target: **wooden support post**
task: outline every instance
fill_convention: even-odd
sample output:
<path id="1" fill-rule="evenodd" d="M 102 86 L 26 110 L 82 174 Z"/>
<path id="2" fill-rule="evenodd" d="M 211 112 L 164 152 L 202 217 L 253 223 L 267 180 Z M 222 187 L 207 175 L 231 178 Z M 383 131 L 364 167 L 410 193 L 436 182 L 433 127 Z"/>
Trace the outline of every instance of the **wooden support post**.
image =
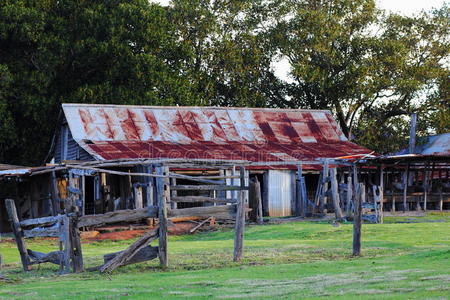
<path id="1" fill-rule="evenodd" d="M 391 172 L 392 178 L 390 179 L 391 185 L 390 184 L 391 192 L 391 199 L 392 201 L 391 212 L 395 212 L 396 208 L 395 206 L 396 202 L 395 191 L 394 183 L 394 179 L 395 173 L 393 172 Z"/>
<path id="2" fill-rule="evenodd" d="M 60 232 L 60 239 L 63 245 L 63 248 L 62 259 L 61 259 L 63 267 L 62 273 L 66 274 L 70 273 L 70 269 L 71 263 L 70 263 L 72 255 L 72 250 L 70 234 L 70 218 L 66 215 L 65 215 L 61 217 Z"/>
<path id="3" fill-rule="evenodd" d="M 352 177 L 350 174 L 347 179 L 347 184 L 346 203 L 346 214 L 347 218 L 351 217 L 352 213 L 352 206 L 353 190 Z"/>
<path id="4" fill-rule="evenodd" d="M 331 183 L 331 187 L 332 195 L 331 195 L 333 203 L 335 214 L 336 220 L 341 220 L 344 218 L 340 205 L 337 177 L 337 169 L 335 168 L 331 168 L 330 171 Z"/>
<path id="5" fill-rule="evenodd" d="M 235 229 L 234 252 L 233 261 L 237 262 L 241 260 L 243 252 L 243 242 L 245 222 L 245 190 L 244 192 L 245 184 L 245 169 L 242 165 L 240 168 L 240 180 L 241 190 L 238 191 L 238 200 L 236 216 Z"/>
<path id="6" fill-rule="evenodd" d="M 297 169 L 296 188 L 296 209 L 295 207 L 296 215 L 298 216 L 302 216 L 304 212 L 303 202 L 302 195 L 302 190 L 301 192 L 302 184 L 302 166 L 300 163 L 298 166 L 297 164 Z"/>
<path id="7" fill-rule="evenodd" d="M 161 178 L 156 178 L 156 184 L 157 194 L 158 208 L 159 230 L 159 244 L 158 249 L 160 264 L 164 269 L 168 266 L 167 243 L 167 228 L 168 224 L 167 215 L 167 208 L 166 201 L 167 193 L 170 193 L 169 186 L 169 177 Z M 156 175 L 163 175 L 166 173 L 168 176 L 168 167 L 158 166 L 156 169 Z"/>
<path id="8" fill-rule="evenodd" d="M 170 178 L 170 185 L 172 186 L 176 186 L 177 183 L 177 179 L 175 178 Z M 171 209 L 177 209 L 177 203 L 172 201 L 171 200 L 170 205 Z M 173 197 L 177 197 L 177 191 L 175 190 L 171 190 L 171 195 L 172 199 Z"/>
<path id="9" fill-rule="evenodd" d="M 52 202 L 53 216 L 56 216 L 60 211 L 60 206 L 59 193 L 57 185 L 56 173 L 55 172 L 51 172 L 50 181 L 50 189 L 52 198 Z"/>
<path id="10" fill-rule="evenodd" d="M 380 195 L 379 195 L 380 203 L 380 207 L 379 214 L 380 212 L 379 219 L 380 223 L 383 223 L 383 216 L 384 198 L 384 174 L 385 174 L 384 170 L 384 166 L 382 165 L 380 169 L 380 182 L 379 189 Z"/>
<path id="11" fill-rule="evenodd" d="M 70 235 L 71 254 L 73 266 L 73 272 L 77 273 L 82 272 L 84 271 L 84 267 L 82 251 L 81 245 L 80 234 L 78 227 L 78 217 L 79 216 L 69 217 Z"/>
<path id="12" fill-rule="evenodd" d="M 409 165 L 408 165 L 406 170 L 404 171 L 403 176 L 403 211 L 404 213 L 407 209 L 407 193 L 409 170 Z"/>
<path id="13" fill-rule="evenodd" d="M 361 197 L 363 186 L 362 182 L 361 183 L 357 185 L 357 187 L 354 192 L 354 197 L 355 211 L 353 225 L 353 256 L 360 256 L 361 254 L 361 238 L 362 216 L 362 201 Z"/>
<path id="14" fill-rule="evenodd" d="M 261 187 L 260 182 L 259 182 L 257 177 L 255 177 L 255 190 L 257 205 L 257 224 L 263 224 L 263 215 L 262 202 Z"/>
<path id="15" fill-rule="evenodd" d="M 10 199 L 6 199 L 5 202 L 7 211 L 13 232 L 21 259 L 24 271 L 28 271 L 31 270 L 30 258 L 27 252 L 27 247 L 25 241 L 23 237 L 23 232 L 19 221 L 15 204 L 14 200 Z"/>
<path id="16" fill-rule="evenodd" d="M 324 163 L 323 167 L 322 176 L 322 189 L 320 197 L 319 210 L 322 214 L 325 210 L 325 206 L 327 202 L 328 183 L 329 181 L 329 164 L 327 160 Z"/>
<path id="17" fill-rule="evenodd" d="M 442 180 L 441 170 L 439 170 L 439 183 L 438 187 L 439 199 L 438 208 L 441 212 L 443 209 L 443 203 Z"/>
<path id="18" fill-rule="evenodd" d="M 428 172 L 429 166 L 427 162 L 425 165 L 425 168 L 423 174 L 423 191 L 424 189 L 423 198 L 424 201 L 423 208 L 425 212 L 427 208 L 428 190 L 429 186 L 428 180 L 428 178 L 429 170 Z M 419 202 L 418 203 L 419 205 Z"/>

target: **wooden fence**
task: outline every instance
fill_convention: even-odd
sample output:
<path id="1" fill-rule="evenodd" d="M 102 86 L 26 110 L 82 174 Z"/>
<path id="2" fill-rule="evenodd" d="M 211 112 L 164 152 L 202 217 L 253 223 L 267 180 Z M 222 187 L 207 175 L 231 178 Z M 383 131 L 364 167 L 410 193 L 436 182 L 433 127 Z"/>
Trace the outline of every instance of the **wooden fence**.
<path id="1" fill-rule="evenodd" d="M 156 198 L 153 205 L 142 208 L 115 211 L 97 215 L 84 215 L 79 202 L 81 191 L 77 185 L 76 172 L 69 171 L 68 197 L 64 201 L 64 213 L 53 216 L 19 221 L 14 200 L 10 199 L 5 200 L 9 218 L 14 234 L 24 270 L 29 271 L 34 264 L 47 263 L 53 263 L 60 266 L 60 273 L 79 272 L 85 271 L 79 229 L 83 227 L 91 228 L 105 224 L 134 221 L 150 218 L 158 218 L 158 226 L 148 231 L 138 240 L 122 251 L 105 255 L 103 265 L 87 269 L 103 272 L 111 272 L 116 268 L 124 265 L 146 261 L 158 258 L 162 267 L 168 267 L 168 244 L 167 240 L 168 226 L 168 218 L 175 217 L 212 217 L 235 220 L 235 234 L 233 260 L 238 261 L 242 258 L 247 196 L 246 175 L 244 166 L 239 166 L 239 173 L 228 177 L 223 173 L 219 176 L 192 176 L 173 173 L 169 170 L 172 165 L 162 163 L 152 165 L 149 173 L 128 173 L 104 169 L 84 168 L 88 170 L 113 173 L 118 175 L 135 176 L 146 176 L 155 178 Z M 25 239 L 33 237 L 59 237 L 59 249 L 49 253 L 42 253 L 28 249 Z M 178 191 L 193 191 L 232 191 L 236 198 L 197 196 L 179 196 Z M 181 208 L 176 208 L 176 203 L 211 203 L 216 206 Z M 176 185 L 176 178 L 202 183 L 200 185 Z M 239 179 L 239 185 L 226 185 L 226 179 Z M 207 168 L 223 169 L 229 166 L 211 165 Z M 149 244 L 157 238 L 159 242 L 157 248 Z M 199 162 L 194 162 L 194 166 L 199 167 Z"/>

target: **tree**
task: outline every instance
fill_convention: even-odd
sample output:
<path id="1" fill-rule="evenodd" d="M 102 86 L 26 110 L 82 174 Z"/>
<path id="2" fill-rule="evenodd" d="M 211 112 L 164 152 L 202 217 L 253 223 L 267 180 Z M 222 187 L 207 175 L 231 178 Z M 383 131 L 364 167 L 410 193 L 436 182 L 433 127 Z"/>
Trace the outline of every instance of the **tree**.
<path id="1" fill-rule="evenodd" d="M 345 135 L 353 137 L 360 143 L 381 152 L 393 150 L 385 142 L 387 131 L 398 136 L 402 134 L 398 129 L 402 117 L 418 109 L 423 100 L 420 95 L 436 85 L 437 80 L 449 69 L 444 60 L 449 56 L 449 28 L 448 7 L 444 6 L 441 10 L 429 14 L 425 13 L 414 17 L 404 17 L 393 14 L 387 14 L 377 9 L 373 0 L 334 0 L 330 1 L 310 0 L 274 0 L 278 5 L 278 22 L 273 26 L 271 36 L 272 42 L 278 45 L 281 57 L 288 59 L 291 66 L 290 75 L 293 82 L 289 85 L 289 96 L 281 106 L 321 109 L 332 109 Z"/>
<path id="2" fill-rule="evenodd" d="M 263 25 L 268 12 L 264 1 L 196 0 L 172 0 L 171 17 L 176 25 L 176 31 L 183 49 L 190 53 L 185 58 L 184 71 L 190 78 L 203 105 L 238 106 L 266 106 L 272 103 L 280 101 L 284 96 L 284 87 L 274 74 L 272 64 L 275 48 L 266 43 L 265 32 Z"/>
<path id="3" fill-rule="evenodd" d="M 3 121 L 0 130 L 1 143 L 0 158 L 5 162 L 25 164 L 40 164 L 48 150 L 55 127 L 61 102 L 113 103 L 120 104 L 149 104 L 184 105 L 197 103 L 197 98 L 191 94 L 191 81 L 181 71 L 183 52 L 176 40 L 173 25 L 168 18 L 166 9 L 143 0 L 82 1 L 66 0 L 61 1 L 51 0 L 8 0 L 0 2 L 0 84 L 2 88 L 0 95 L 0 117 Z"/>

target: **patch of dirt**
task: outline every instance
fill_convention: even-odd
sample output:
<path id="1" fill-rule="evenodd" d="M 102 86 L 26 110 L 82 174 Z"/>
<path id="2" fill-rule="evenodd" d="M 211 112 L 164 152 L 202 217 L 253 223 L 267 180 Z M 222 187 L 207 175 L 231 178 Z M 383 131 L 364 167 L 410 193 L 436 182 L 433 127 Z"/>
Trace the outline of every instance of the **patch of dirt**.
<path id="1" fill-rule="evenodd" d="M 123 228 L 101 228 L 101 231 L 88 231 L 81 233 L 82 239 L 90 241 L 101 240 L 113 240 L 113 241 L 134 239 L 143 235 L 145 231 L 154 227 L 139 226 L 139 229 L 121 230 Z M 198 224 L 191 222 L 180 222 L 178 223 L 174 223 L 169 225 L 168 230 L 169 235 L 178 235 L 189 234 L 189 231 Z"/>
<path id="2" fill-rule="evenodd" d="M 126 230 L 124 231 L 119 231 L 102 233 L 90 238 L 87 239 L 92 240 L 112 240 L 116 241 L 121 240 L 126 240 L 133 239 L 135 238 L 143 235 L 145 231 L 143 230 Z"/>

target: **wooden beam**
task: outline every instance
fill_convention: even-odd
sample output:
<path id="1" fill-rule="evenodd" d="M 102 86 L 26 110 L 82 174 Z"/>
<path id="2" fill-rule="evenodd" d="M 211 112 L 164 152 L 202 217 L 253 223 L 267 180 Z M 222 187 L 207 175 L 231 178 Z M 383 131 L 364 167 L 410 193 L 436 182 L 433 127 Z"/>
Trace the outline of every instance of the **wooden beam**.
<path id="1" fill-rule="evenodd" d="M 149 245 L 142 248 L 135 253 L 132 257 L 128 257 L 128 259 L 127 260 L 122 262 L 121 266 L 123 266 L 131 264 L 139 263 L 147 261 L 154 259 L 158 257 L 158 247 L 153 247 Z M 123 254 L 123 250 L 118 252 L 112 253 L 104 255 L 104 263 L 106 264 L 118 255 Z"/>
<path id="2" fill-rule="evenodd" d="M 234 250 L 233 261 L 237 262 L 241 260 L 243 253 L 243 241 L 244 237 L 245 219 L 245 193 L 243 189 L 238 192 L 238 200 L 236 216 L 235 229 Z M 242 188 L 246 187 L 245 186 L 245 168 L 242 166 L 240 166 L 240 183 Z"/>
<path id="3" fill-rule="evenodd" d="M 84 227 L 95 226 L 103 224 L 107 224 L 120 222 L 127 221 L 134 221 L 143 219 L 148 218 L 157 218 L 157 207 L 153 206 L 150 206 L 145 208 L 132 210 L 121 210 L 110 212 L 104 214 L 98 215 L 86 215 L 79 218 L 78 224 L 78 228 Z"/>
<path id="4" fill-rule="evenodd" d="M 58 237 L 60 233 L 59 230 L 59 224 L 57 223 L 53 225 L 48 227 L 35 227 L 31 229 L 27 230 L 23 230 L 23 235 L 25 238 L 38 237 Z"/>
<path id="5" fill-rule="evenodd" d="M 335 216 L 337 220 L 343 220 L 344 217 L 340 205 L 337 177 L 337 169 L 335 168 L 331 168 L 330 170 L 331 184 L 331 195 L 333 203 L 334 208 Z"/>
<path id="6" fill-rule="evenodd" d="M 261 186 L 260 182 L 259 182 L 257 177 L 255 177 L 255 190 L 257 205 L 257 224 L 263 224 L 263 212 L 262 203 Z"/>
<path id="7" fill-rule="evenodd" d="M 70 229 L 69 227 L 70 232 L 71 252 L 71 258 L 72 262 L 73 270 L 76 273 L 83 272 L 84 270 L 84 265 L 82 251 L 79 228 L 78 225 L 78 216 L 76 215 L 77 216 L 70 217 L 69 222 L 70 220 Z"/>
<path id="8" fill-rule="evenodd" d="M 27 252 L 30 258 L 32 259 L 31 264 L 35 264 L 48 263 L 46 262 L 52 263 L 58 265 L 60 265 L 61 259 L 61 252 L 59 251 L 55 251 L 48 253 L 44 253 L 36 251 L 30 250 L 32 249 L 27 249 Z"/>
<path id="9" fill-rule="evenodd" d="M 385 174 L 384 170 L 384 166 L 382 165 L 380 168 L 380 218 L 379 216 L 380 223 L 383 223 L 383 217 L 384 199 L 384 178 Z"/>
<path id="10" fill-rule="evenodd" d="M 197 190 L 195 191 L 202 190 L 200 191 L 209 190 L 218 190 L 216 191 L 229 190 L 233 191 L 236 190 L 246 190 L 249 188 L 245 186 L 244 187 L 240 186 L 222 185 L 176 185 L 178 186 L 173 186 L 172 185 L 171 190 Z"/>
<path id="11" fill-rule="evenodd" d="M 204 196 L 179 196 L 175 197 L 172 197 L 171 200 L 173 202 L 178 202 L 199 203 L 204 202 L 219 203 L 223 204 L 230 203 L 234 203 L 238 202 L 234 199 L 220 198 L 215 198 Z"/>
<path id="12" fill-rule="evenodd" d="M 403 211 L 404 213 L 407 209 L 407 189 L 408 185 L 409 169 L 409 165 L 408 165 L 406 170 L 404 171 L 403 176 Z"/>
<path id="13" fill-rule="evenodd" d="M 24 270 L 27 271 L 31 270 L 30 258 L 27 252 L 27 247 L 25 241 L 23 237 L 23 232 L 20 225 L 14 200 L 10 199 L 6 199 L 5 202 L 7 211 L 13 232 L 19 252 Z"/>
<path id="14" fill-rule="evenodd" d="M 230 219 L 234 219 L 236 211 L 236 204 L 232 205 L 224 205 L 216 206 L 200 207 L 196 207 L 180 209 L 174 209 L 168 210 L 167 214 L 169 218 L 176 217 L 205 217 L 213 216 L 217 218 Z"/>
<path id="15" fill-rule="evenodd" d="M 70 235 L 70 221 L 69 217 L 66 215 L 61 217 L 60 234 L 60 239 L 63 245 L 63 249 L 61 261 L 62 261 L 63 268 L 62 273 L 66 274 L 70 273 L 72 250 Z"/>
<path id="16" fill-rule="evenodd" d="M 158 247 L 160 264 L 164 269 L 168 266 L 167 243 L 167 231 L 168 223 L 167 216 L 168 218 L 167 209 L 167 197 L 170 197 L 169 183 L 167 178 L 156 178 L 157 184 L 156 186 L 157 190 L 158 214 L 159 226 L 159 245 Z M 168 167 L 157 166 L 156 169 L 156 175 L 162 175 L 166 172 L 168 173 Z"/>
<path id="17" fill-rule="evenodd" d="M 48 216 L 50 217 L 45 217 L 33 219 L 28 219 L 20 221 L 21 228 L 22 227 L 27 227 L 38 226 L 51 225 L 56 223 L 59 221 L 59 217 L 57 216 Z"/>
<path id="18" fill-rule="evenodd" d="M 355 211 L 353 223 L 353 256 L 360 256 L 361 252 L 361 238 L 362 216 L 362 201 L 361 197 L 363 186 L 361 182 L 359 185 L 358 183 L 358 187 L 354 192 L 354 197 Z"/>
<path id="19" fill-rule="evenodd" d="M 125 250 L 118 253 L 112 258 L 105 263 L 99 270 L 103 273 L 104 272 L 110 272 L 119 267 L 130 262 L 133 257 L 142 249 L 147 246 L 147 245 L 158 237 L 159 228 L 158 227 L 145 233 L 142 237 L 132 244 Z"/>
<path id="20" fill-rule="evenodd" d="M 295 211 L 297 216 L 301 216 L 303 212 L 304 208 L 303 206 L 302 191 L 301 192 L 302 185 L 302 181 L 301 183 L 302 177 L 302 165 L 300 164 L 298 165 L 297 166 L 296 186 L 296 188 Z"/>
<path id="21" fill-rule="evenodd" d="M 322 189 L 320 197 L 319 211 L 322 213 L 324 212 L 326 203 L 327 203 L 327 198 L 329 175 L 329 164 L 328 160 L 325 160 L 324 162 L 322 176 Z"/>
<path id="22" fill-rule="evenodd" d="M 346 201 L 346 217 L 349 218 L 352 216 L 352 207 L 353 201 L 352 203 L 353 195 L 353 189 L 352 178 L 351 173 L 347 178 L 347 182 Z"/>

